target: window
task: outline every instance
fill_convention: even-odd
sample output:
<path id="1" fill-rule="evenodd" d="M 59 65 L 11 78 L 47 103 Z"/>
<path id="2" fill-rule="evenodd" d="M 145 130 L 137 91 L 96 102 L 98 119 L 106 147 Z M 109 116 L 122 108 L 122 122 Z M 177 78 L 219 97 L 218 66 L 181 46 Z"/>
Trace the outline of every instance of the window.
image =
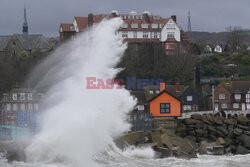
<path id="1" fill-rule="evenodd" d="M 138 107 L 137 107 L 139 111 L 145 110 L 144 109 L 144 105 L 138 105 Z"/>
<path id="2" fill-rule="evenodd" d="M 18 108 L 17 104 L 13 104 L 13 110 L 16 111 L 18 110 Z"/>
<path id="3" fill-rule="evenodd" d="M 234 96 L 236 100 L 242 99 L 241 98 L 241 94 L 235 94 Z"/>
<path id="4" fill-rule="evenodd" d="M 127 18 L 126 16 L 122 16 L 122 18 L 123 20 Z"/>
<path id="5" fill-rule="evenodd" d="M 33 110 L 33 106 L 30 102 L 28 105 L 28 110 Z"/>
<path id="6" fill-rule="evenodd" d="M 225 108 L 223 109 L 227 108 L 227 104 L 226 103 L 222 103 L 221 106 L 221 108 Z"/>
<path id="7" fill-rule="evenodd" d="M 160 113 L 165 114 L 166 113 L 170 113 L 170 103 L 160 103 Z"/>
<path id="8" fill-rule="evenodd" d="M 250 90 L 246 95 L 246 103 L 250 103 Z"/>
<path id="9" fill-rule="evenodd" d="M 148 38 L 148 32 L 143 32 L 143 38 Z"/>
<path id="10" fill-rule="evenodd" d="M 191 96 L 187 96 L 187 101 L 192 101 L 193 99 L 193 97 Z"/>
<path id="11" fill-rule="evenodd" d="M 153 90 L 150 90 L 150 94 L 153 94 L 154 93 Z"/>
<path id="12" fill-rule="evenodd" d="M 174 32 L 168 32 L 167 34 L 167 38 L 175 38 Z"/>
<path id="13" fill-rule="evenodd" d="M 158 38 L 158 36 L 157 32 L 154 32 L 153 35 L 154 38 Z"/>
<path id="14" fill-rule="evenodd" d="M 167 24 L 167 29 L 175 29 L 175 24 L 174 23 L 171 23 Z"/>
<path id="15" fill-rule="evenodd" d="M 35 103 L 37 104 L 34 104 L 34 110 L 37 111 L 39 110 L 39 104 Z"/>
<path id="16" fill-rule="evenodd" d="M 152 29 L 157 29 L 158 28 L 158 24 L 153 24 L 151 25 Z"/>
<path id="17" fill-rule="evenodd" d="M 128 24 L 127 23 L 123 23 L 121 27 L 122 28 L 128 28 Z"/>
<path id="18" fill-rule="evenodd" d="M 133 33 L 133 37 L 136 38 L 137 38 L 137 32 L 135 30 Z"/>
<path id="19" fill-rule="evenodd" d="M 13 100 L 17 100 L 17 94 L 13 94 L 12 96 Z"/>
<path id="20" fill-rule="evenodd" d="M 183 110 L 191 110 L 191 105 L 184 105 L 183 108 Z"/>
<path id="21" fill-rule="evenodd" d="M 11 110 L 11 104 L 6 104 L 6 110 L 9 111 Z"/>
<path id="22" fill-rule="evenodd" d="M 235 109 L 239 108 L 239 103 L 233 103 L 233 108 Z"/>
<path id="23" fill-rule="evenodd" d="M 25 93 L 20 93 L 20 100 L 25 100 Z"/>
<path id="24" fill-rule="evenodd" d="M 122 31 L 122 38 L 128 38 L 128 32 L 124 31 Z"/>
<path id="25" fill-rule="evenodd" d="M 159 94 L 161 92 L 158 90 L 156 90 L 156 94 Z"/>
<path id="26" fill-rule="evenodd" d="M 25 104 L 20 104 L 20 109 L 23 111 L 25 111 Z"/>
<path id="27" fill-rule="evenodd" d="M 135 28 L 134 29 L 138 28 L 138 24 L 131 24 L 131 28 Z"/>
<path id="28" fill-rule="evenodd" d="M 225 99 L 225 94 L 219 94 L 219 99 Z"/>
<path id="29" fill-rule="evenodd" d="M 133 16 L 129 16 L 129 19 L 132 20 L 133 18 Z"/>
<path id="30" fill-rule="evenodd" d="M 33 98 L 32 93 L 28 93 L 28 100 L 32 100 Z"/>
<path id="31" fill-rule="evenodd" d="M 141 24 L 141 27 L 144 28 L 148 28 L 148 24 Z"/>

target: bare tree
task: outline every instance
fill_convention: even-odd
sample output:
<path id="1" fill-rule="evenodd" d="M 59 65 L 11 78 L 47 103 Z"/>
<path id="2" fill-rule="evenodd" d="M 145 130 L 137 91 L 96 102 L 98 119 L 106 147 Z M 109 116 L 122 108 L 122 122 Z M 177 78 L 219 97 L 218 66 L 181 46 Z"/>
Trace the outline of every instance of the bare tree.
<path id="1" fill-rule="evenodd" d="M 244 32 L 242 28 L 237 26 L 234 27 L 230 26 L 226 28 L 227 34 L 227 42 L 230 46 L 233 52 L 234 52 L 241 49 L 243 47 L 242 43 L 243 45 L 244 36 Z"/>

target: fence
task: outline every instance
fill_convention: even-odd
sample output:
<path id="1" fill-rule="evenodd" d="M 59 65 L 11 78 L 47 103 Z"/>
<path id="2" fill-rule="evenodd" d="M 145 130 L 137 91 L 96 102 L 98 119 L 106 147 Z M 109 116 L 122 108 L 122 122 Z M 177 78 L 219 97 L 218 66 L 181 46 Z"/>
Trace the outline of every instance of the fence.
<path id="1" fill-rule="evenodd" d="M 149 113 L 132 113 L 134 114 L 130 114 L 129 121 L 131 124 L 132 125 L 131 130 L 132 131 L 148 130 L 152 129 L 152 121 L 153 119 L 151 114 Z"/>

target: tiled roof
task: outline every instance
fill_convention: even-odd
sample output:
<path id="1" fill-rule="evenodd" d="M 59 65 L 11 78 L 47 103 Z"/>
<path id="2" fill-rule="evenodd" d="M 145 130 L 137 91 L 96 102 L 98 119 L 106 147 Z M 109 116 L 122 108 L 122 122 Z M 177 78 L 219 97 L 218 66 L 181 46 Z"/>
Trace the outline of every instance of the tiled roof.
<path id="1" fill-rule="evenodd" d="M 76 31 L 74 29 L 74 25 L 72 24 L 67 23 L 63 23 L 60 25 L 60 29 L 61 28 L 63 32 L 69 32 Z"/>
<path id="2" fill-rule="evenodd" d="M 86 27 L 87 29 L 88 23 L 88 17 L 75 17 L 75 20 L 77 24 L 79 31 L 83 31 Z"/>
<path id="3" fill-rule="evenodd" d="M 140 19 L 135 16 L 132 16 L 135 18 L 131 19 L 130 20 L 129 15 L 120 15 L 115 17 L 120 17 L 126 16 L 127 17 L 122 20 L 129 26 L 126 28 L 120 28 L 120 30 L 132 31 L 136 30 L 137 31 L 161 31 L 162 27 L 168 22 L 170 18 L 163 18 L 159 16 L 157 16 L 157 19 L 153 17 L 155 17 L 156 16 L 148 15 L 148 17 L 142 15 Z M 88 17 L 75 17 L 75 20 L 77 24 L 79 31 L 83 31 L 88 25 Z M 110 15 L 93 15 L 93 23 L 97 23 L 101 22 L 104 18 L 111 19 L 109 18 L 114 18 L 114 16 Z M 60 24 L 66 27 L 63 28 L 63 32 L 65 28 L 66 32 L 67 31 L 70 24 Z M 158 28 L 152 28 L 151 24 L 158 24 Z M 138 28 L 132 28 L 131 25 L 134 24 L 138 24 Z M 148 28 L 142 28 L 142 24 L 148 24 Z M 161 28 L 159 27 L 162 26 Z"/>
<path id="4" fill-rule="evenodd" d="M 225 81 L 223 82 L 217 87 L 222 86 L 223 86 L 232 93 L 245 93 L 249 91 L 250 91 L 250 81 Z"/>
<path id="5" fill-rule="evenodd" d="M 145 38 L 125 38 L 124 41 L 129 42 L 160 42 L 160 40 L 159 39 Z"/>
<path id="6" fill-rule="evenodd" d="M 3 51 L 5 47 L 6 47 L 8 43 L 11 38 L 11 36 L 0 36 L 0 51 Z"/>
<path id="7" fill-rule="evenodd" d="M 7 45 L 8 43 L 12 38 L 14 36 L 18 39 L 21 44 L 23 48 L 23 49 L 27 50 L 36 49 L 49 49 L 49 45 L 48 41 L 43 35 L 39 34 L 13 34 L 15 35 L 8 36 L 0 36 L 0 51 L 4 51 L 3 50 Z"/>
<path id="8" fill-rule="evenodd" d="M 166 90 L 177 97 L 180 97 L 183 92 L 188 88 L 188 86 L 180 85 L 179 86 L 179 92 L 177 86 L 178 85 L 166 85 Z"/>

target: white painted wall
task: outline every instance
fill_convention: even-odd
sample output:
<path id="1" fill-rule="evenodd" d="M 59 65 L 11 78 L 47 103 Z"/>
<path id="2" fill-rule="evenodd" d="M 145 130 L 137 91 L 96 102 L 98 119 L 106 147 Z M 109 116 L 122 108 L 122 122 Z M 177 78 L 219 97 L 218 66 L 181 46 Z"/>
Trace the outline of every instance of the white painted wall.
<path id="1" fill-rule="evenodd" d="M 222 53 L 222 49 L 221 46 L 217 45 L 214 50 L 215 52 Z"/>
<path id="2" fill-rule="evenodd" d="M 174 34 L 176 41 L 180 42 L 181 38 L 180 36 L 181 36 L 180 28 L 178 26 L 172 19 L 169 19 L 169 20 L 166 24 L 162 29 L 161 34 L 161 41 L 163 42 L 167 40 L 167 36 L 168 32 L 174 32 Z M 171 27 L 171 29 L 167 28 L 170 27 Z M 173 25 L 175 26 L 172 26 Z"/>
<path id="3" fill-rule="evenodd" d="M 79 31 L 76 20 L 74 19 L 73 25 L 74 25 L 76 32 L 80 32 Z"/>

